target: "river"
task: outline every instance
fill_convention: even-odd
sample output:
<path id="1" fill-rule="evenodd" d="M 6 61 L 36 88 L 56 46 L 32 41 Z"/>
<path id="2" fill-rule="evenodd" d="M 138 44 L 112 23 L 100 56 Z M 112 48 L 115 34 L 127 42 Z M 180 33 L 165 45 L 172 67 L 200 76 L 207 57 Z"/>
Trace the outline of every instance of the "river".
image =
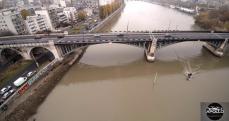
<path id="1" fill-rule="evenodd" d="M 143 49 L 126 45 L 112 44 L 106 44 L 90 46 L 85 53 L 79 63 L 74 65 L 50 94 L 45 101 L 39 108 L 36 114 L 31 119 L 35 118 L 38 121 L 183 121 L 196 121 L 200 120 L 200 102 L 225 102 L 229 101 L 229 91 L 228 87 L 229 83 L 228 77 L 229 71 L 229 56 L 228 51 L 224 58 L 217 58 L 204 49 L 201 42 L 185 42 L 168 46 L 157 50 L 156 56 L 157 60 L 153 63 L 149 63 L 145 61 Z M 139 1 L 126 2 L 126 6 L 121 14 L 113 24 L 106 28 L 116 31 L 126 30 L 129 22 L 129 30 L 159 30 L 168 29 L 191 30 L 198 30 L 199 28 L 195 26 L 193 17 L 169 8 L 157 5 Z M 189 82 L 187 81 L 184 72 L 187 67 L 189 61 L 192 69 L 198 71 Z"/>

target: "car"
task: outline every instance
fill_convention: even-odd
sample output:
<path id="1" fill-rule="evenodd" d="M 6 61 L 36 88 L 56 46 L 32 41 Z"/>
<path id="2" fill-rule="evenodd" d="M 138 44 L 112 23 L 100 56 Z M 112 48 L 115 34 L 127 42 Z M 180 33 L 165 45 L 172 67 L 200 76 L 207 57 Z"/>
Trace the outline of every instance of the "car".
<path id="1" fill-rule="evenodd" d="M 6 92 L 3 96 L 2 99 L 5 100 L 9 97 L 11 93 L 10 92 Z"/>
<path id="2" fill-rule="evenodd" d="M 94 35 L 95 38 L 99 38 L 101 36 L 97 34 Z"/>
<path id="3" fill-rule="evenodd" d="M 40 39 L 43 38 L 39 35 L 37 35 L 33 38 L 36 39 Z"/>
<path id="4" fill-rule="evenodd" d="M 124 37 L 124 34 L 121 33 L 116 36 L 120 37 Z"/>
<path id="5" fill-rule="evenodd" d="M 57 38 L 64 38 L 64 33 L 57 35 Z"/>
<path id="6" fill-rule="evenodd" d="M 16 90 L 17 89 L 11 89 L 11 90 L 7 92 L 3 95 L 2 99 L 5 100 L 8 98 L 9 98 L 9 96 L 13 94 Z"/>
<path id="7" fill-rule="evenodd" d="M 0 92 L 0 95 L 4 95 L 5 93 L 11 89 L 13 88 L 11 86 L 7 86 L 7 87 L 2 88 Z"/>
<path id="8" fill-rule="evenodd" d="M 17 90 L 15 89 L 11 89 L 9 92 L 12 94 L 13 93 Z"/>
<path id="9" fill-rule="evenodd" d="M 27 77 L 30 77 L 36 73 L 36 70 L 32 71 L 31 71 L 27 73 Z"/>
<path id="10" fill-rule="evenodd" d="M 166 33 L 165 36 L 165 38 L 169 38 L 172 37 L 170 34 Z"/>

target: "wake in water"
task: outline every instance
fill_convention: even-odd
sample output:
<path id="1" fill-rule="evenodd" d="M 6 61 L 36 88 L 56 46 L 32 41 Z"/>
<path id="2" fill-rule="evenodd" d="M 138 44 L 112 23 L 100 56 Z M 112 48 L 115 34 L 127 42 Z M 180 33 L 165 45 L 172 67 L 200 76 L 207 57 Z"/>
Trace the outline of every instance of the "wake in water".
<path id="1" fill-rule="evenodd" d="M 184 68 L 183 72 L 186 77 L 186 80 L 189 81 L 196 75 L 200 73 L 200 65 L 195 65 L 195 67 L 192 67 L 189 60 L 186 60 L 180 57 L 176 54 L 177 58 L 177 60 L 181 62 Z"/>
<path id="2" fill-rule="evenodd" d="M 153 82 L 153 88 L 155 86 L 157 79 L 157 72 L 156 72 Z"/>

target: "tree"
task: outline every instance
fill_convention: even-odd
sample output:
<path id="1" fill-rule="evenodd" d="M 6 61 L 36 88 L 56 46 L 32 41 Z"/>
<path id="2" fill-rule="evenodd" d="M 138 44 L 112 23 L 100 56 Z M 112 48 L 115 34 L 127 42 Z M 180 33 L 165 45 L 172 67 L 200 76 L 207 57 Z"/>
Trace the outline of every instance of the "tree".
<path id="1" fill-rule="evenodd" d="M 227 22 L 226 22 L 224 26 L 227 30 L 228 32 L 229 30 L 229 21 Z"/>
<path id="2" fill-rule="evenodd" d="M 30 14 L 28 10 L 24 9 L 22 10 L 21 11 L 21 15 L 24 20 L 26 20 L 26 17 L 29 16 L 30 16 Z"/>
<path id="3" fill-rule="evenodd" d="M 85 11 L 82 10 L 78 12 L 78 18 L 80 21 L 84 21 L 86 19 L 87 15 Z"/>

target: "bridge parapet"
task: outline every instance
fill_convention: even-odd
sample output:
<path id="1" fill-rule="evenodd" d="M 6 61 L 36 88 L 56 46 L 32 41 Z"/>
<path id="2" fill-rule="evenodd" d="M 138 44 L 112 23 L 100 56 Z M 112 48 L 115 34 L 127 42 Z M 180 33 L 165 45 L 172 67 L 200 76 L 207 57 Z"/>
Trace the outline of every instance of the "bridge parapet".
<path id="1" fill-rule="evenodd" d="M 32 47 L 43 46 L 47 46 L 50 44 L 48 43 L 25 43 L 27 44 L 21 43 L 23 44 L 8 44 L 0 45 L 0 48 L 5 49 L 3 48 L 8 48 L 21 47 Z"/>

